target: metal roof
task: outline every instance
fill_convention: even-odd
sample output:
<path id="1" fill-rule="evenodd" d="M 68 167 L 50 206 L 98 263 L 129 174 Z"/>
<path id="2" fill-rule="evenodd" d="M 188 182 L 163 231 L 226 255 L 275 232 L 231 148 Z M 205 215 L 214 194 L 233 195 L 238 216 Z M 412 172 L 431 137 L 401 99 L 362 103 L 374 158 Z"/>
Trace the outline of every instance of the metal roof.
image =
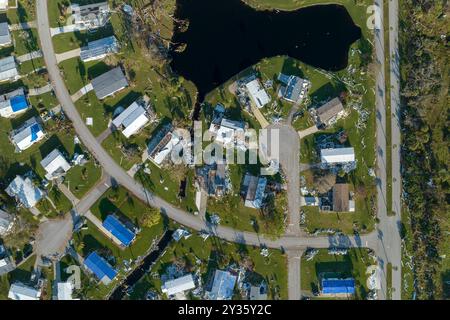
<path id="1" fill-rule="evenodd" d="M 119 47 L 117 40 L 113 35 L 109 37 L 103 38 L 95 41 L 89 42 L 87 46 L 81 49 L 80 57 L 82 61 L 88 61 L 100 58 L 107 54 L 114 53 L 118 53 Z"/>
<path id="2" fill-rule="evenodd" d="M 5 80 L 11 78 L 12 78 L 18 75 L 18 72 L 16 66 L 15 60 L 13 56 L 9 56 L 0 60 L 0 80 Z"/>
<path id="3" fill-rule="evenodd" d="M 41 291 L 35 288 L 27 286 L 21 283 L 13 283 L 10 287 L 9 293 L 8 294 L 8 298 L 12 299 L 13 300 L 39 300 L 39 299 L 41 295 Z"/>
<path id="4" fill-rule="evenodd" d="M 95 252 L 92 252 L 84 261 L 84 265 L 100 280 L 105 283 L 108 283 L 114 279 L 118 272 L 104 259 Z"/>
<path id="5" fill-rule="evenodd" d="M 59 150 L 55 149 L 47 155 L 40 163 L 47 173 L 46 178 L 52 178 L 52 176 L 56 171 L 64 172 L 68 171 L 70 169 L 70 165 Z"/>
<path id="6" fill-rule="evenodd" d="M 352 147 L 348 148 L 337 148 L 321 149 L 321 162 L 324 163 L 340 163 L 351 162 L 355 161 L 355 156 L 354 149 L 355 148 Z"/>
<path id="7" fill-rule="evenodd" d="M 338 115 L 340 112 L 344 110 L 343 106 L 339 98 L 334 98 L 328 102 L 317 109 L 317 114 L 319 118 L 322 123 L 326 123 L 334 117 Z"/>
<path id="8" fill-rule="evenodd" d="M 9 29 L 8 24 L 7 22 L 3 22 L 1 23 L 0 24 L 0 46 L 8 45 L 12 43 Z"/>
<path id="9" fill-rule="evenodd" d="M 103 223 L 103 227 L 109 231 L 125 246 L 129 246 L 135 238 L 135 234 L 126 227 L 113 215 L 109 215 L 104 221 Z"/>
<path id="10" fill-rule="evenodd" d="M 161 287 L 162 292 L 166 293 L 168 296 L 172 295 L 188 290 L 195 288 L 195 285 L 193 277 L 191 274 L 190 274 L 171 280 L 165 282 Z"/>
<path id="11" fill-rule="evenodd" d="M 135 133 L 145 125 L 149 120 L 146 116 L 146 110 L 136 102 L 133 102 L 130 106 L 117 116 L 113 121 L 114 126 L 118 128 L 122 126 L 124 127 L 123 133 L 127 138 Z"/>
<path id="12" fill-rule="evenodd" d="M 93 79 L 91 83 L 98 98 L 103 99 L 128 86 L 127 80 L 120 67 L 117 67 L 105 73 L 94 79 Z"/>
<path id="13" fill-rule="evenodd" d="M 270 98 L 267 93 L 262 87 L 258 79 L 254 79 L 246 84 L 246 87 L 251 97 L 258 108 L 262 108 L 265 105 L 270 102 Z"/>

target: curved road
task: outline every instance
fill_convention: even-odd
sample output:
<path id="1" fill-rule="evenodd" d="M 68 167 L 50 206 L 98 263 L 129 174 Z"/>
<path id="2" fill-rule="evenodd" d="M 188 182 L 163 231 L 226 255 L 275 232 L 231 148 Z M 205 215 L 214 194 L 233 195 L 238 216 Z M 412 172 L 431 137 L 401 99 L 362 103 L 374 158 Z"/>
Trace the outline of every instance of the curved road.
<path id="1" fill-rule="evenodd" d="M 272 248 L 302 249 L 306 247 L 327 248 L 331 246 L 346 247 L 376 247 L 377 235 L 373 233 L 359 237 L 338 236 L 322 237 L 301 237 L 297 235 L 285 236 L 275 240 L 269 239 L 255 233 L 238 231 L 224 226 L 212 227 L 202 219 L 173 206 L 164 200 L 153 195 L 124 171 L 110 156 L 91 133 L 80 116 L 65 85 L 58 66 L 51 39 L 48 14 L 47 0 L 37 0 L 37 26 L 42 50 L 52 84 L 56 95 L 66 115 L 71 120 L 80 139 L 101 165 L 105 171 L 119 183 L 140 199 L 146 202 L 151 206 L 160 208 L 172 219 L 183 225 L 196 230 L 209 230 L 219 237 L 229 241 L 254 245 L 265 245 Z"/>

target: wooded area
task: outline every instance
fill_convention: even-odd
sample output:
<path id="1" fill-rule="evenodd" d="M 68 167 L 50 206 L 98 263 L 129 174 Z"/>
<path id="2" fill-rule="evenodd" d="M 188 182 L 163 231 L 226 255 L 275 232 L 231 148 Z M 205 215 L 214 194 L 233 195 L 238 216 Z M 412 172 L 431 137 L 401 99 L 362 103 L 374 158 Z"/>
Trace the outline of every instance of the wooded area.
<path id="1" fill-rule="evenodd" d="M 448 254 L 449 200 L 449 189 L 450 175 L 448 170 L 449 162 L 449 115 L 448 92 L 449 80 L 448 71 L 448 21 L 447 14 L 449 9 L 447 0 L 401 0 L 400 5 L 401 10 L 400 25 L 401 31 L 400 45 L 403 113 L 402 118 L 403 134 L 402 162 L 405 197 L 405 202 L 411 223 L 411 233 L 407 240 L 412 242 L 416 299 L 445 299 L 449 297 L 449 269 L 445 254 Z"/>

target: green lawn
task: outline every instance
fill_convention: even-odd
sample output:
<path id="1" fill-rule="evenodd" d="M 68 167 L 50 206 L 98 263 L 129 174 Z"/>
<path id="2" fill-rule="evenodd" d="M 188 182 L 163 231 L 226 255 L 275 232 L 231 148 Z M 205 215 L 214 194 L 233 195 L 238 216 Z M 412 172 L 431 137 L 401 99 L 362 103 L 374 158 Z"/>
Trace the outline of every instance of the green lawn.
<path id="1" fill-rule="evenodd" d="M 183 166 L 172 166 L 165 168 L 159 168 L 151 162 L 147 161 L 148 166 L 150 170 L 150 174 L 145 173 L 143 169 L 139 170 L 135 177 L 140 182 L 149 190 L 168 202 L 187 211 L 192 213 L 198 210 L 195 204 L 194 171 Z M 178 198 L 180 183 L 185 177 L 187 181 L 186 197 L 183 199 Z"/>
<path id="2" fill-rule="evenodd" d="M 18 8 L 16 9 L 11 9 L 7 11 L 7 16 L 9 24 L 16 24 L 21 22 L 34 21 L 35 19 L 35 3 L 34 1 L 26 0 L 18 0 Z M 10 3 L 15 3 L 11 1 L 10 1 Z"/>
<path id="3" fill-rule="evenodd" d="M 305 206 L 301 208 L 305 213 L 306 216 L 305 227 L 308 232 L 313 233 L 317 230 L 330 228 L 341 231 L 346 234 L 353 234 L 355 225 L 361 233 L 366 233 L 372 231 L 374 227 L 374 219 L 367 215 L 366 210 L 362 210 L 358 209 L 354 212 L 320 212 L 318 207 L 313 207 Z M 364 199 L 358 199 L 356 202 L 356 208 L 360 208 Z"/>
<path id="4" fill-rule="evenodd" d="M 82 198 L 97 182 L 100 178 L 102 173 L 101 167 L 95 164 L 94 160 L 90 159 L 84 166 L 75 166 L 66 174 L 65 178 L 64 183 L 77 198 Z"/>
<path id="5" fill-rule="evenodd" d="M 329 255 L 327 249 L 320 249 L 316 256 L 312 260 L 307 261 L 305 256 L 302 257 L 301 266 L 301 285 L 302 291 L 306 294 L 311 295 L 319 290 L 320 282 L 319 278 L 324 276 L 342 278 L 352 277 L 355 279 L 356 299 L 365 299 L 368 292 L 367 283 L 366 283 L 368 276 L 366 272 L 367 267 L 376 264 L 371 257 L 369 257 L 367 249 L 349 249 L 347 255 Z"/>
<path id="6" fill-rule="evenodd" d="M 102 142 L 102 145 L 107 152 L 111 155 L 114 160 L 126 170 L 129 170 L 133 165 L 142 161 L 142 155 L 147 146 L 147 143 L 151 135 L 155 125 L 149 125 L 142 129 L 139 133 L 127 138 L 119 131 L 115 131 L 107 138 Z M 137 148 L 136 154 L 126 156 L 121 149 L 125 146 L 133 146 Z"/>
<path id="7" fill-rule="evenodd" d="M 232 263 L 242 264 L 244 260 L 253 265 L 253 269 L 255 278 L 263 279 L 269 284 L 269 299 L 287 299 L 287 280 L 286 257 L 278 250 L 270 250 L 270 256 L 266 258 L 260 255 L 260 248 L 229 243 L 214 237 L 210 237 L 205 241 L 200 237 L 194 234 L 186 240 L 183 239 L 178 242 L 173 242 L 167 249 L 165 253 L 152 268 L 151 273 L 147 274 L 136 284 L 132 293 L 129 298 L 132 299 L 145 299 L 146 294 L 149 289 L 156 291 L 160 293 L 161 281 L 159 275 L 165 273 L 167 267 L 176 261 L 186 265 L 187 271 L 194 272 L 200 268 L 201 278 L 202 278 L 203 286 L 216 269 L 224 269 Z M 236 292 L 234 298 L 238 299 L 241 298 Z M 201 260 L 200 264 L 196 264 L 197 259 Z"/>
<path id="8" fill-rule="evenodd" d="M 278 236 L 284 231 L 284 212 L 287 206 L 287 199 L 285 193 L 275 195 L 275 207 L 278 213 L 279 213 L 274 220 L 264 218 L 260 210 L 246 207 L 243 200 L 240 195 L 240 190 L 244 176 L 248 172 L 258 176 L 260 165 L 230 165 L 229 170 L 230 178 L 233 186 L 233 190 L 223 197 L 218 199 L 210 197 L 208 201 L 207 213 L 211 215 L 216 214 L 221 217 L 221 224 L 223 224 L 241 230 L 255 232 L 271 236 Z"/>
<path id="9" fill-rule="evenodd" d="M 106 26 L 92 33 L 86 31 L 66 33 L 61 34 L 57 35 L 52 38 L 54 47 L 55 53 L 61 53 L 82 47 L 87 46 L 88 42 L 96 40 L 113 35 L 114 34 L 113 30 L 111 26 Z"/>
<path id="10" fill-rule="evenodd" d="M 68 198 L 55 186 L 51 186 L 48 192 L 48 197 L 51 201 L 51 202 L 47 199 L 42 200 L 38 203 L 37 208 L 43 214 L 48 217 L 57 217 L 58 215 L 62 215 L 68 212 L 72 209 L 72 204 Z M 53 207 L 52 202 L 54 205 Z"/>
<path id="11" fill-rule="evenodd" d="M 14 40 L 14 51 L 17 57 L 31 52 L 39 50 L 39 38 L 38 33 L 36 29 L 30 29 L 28 30 L 24 30 L 12 31 L 12 36 Z"/>

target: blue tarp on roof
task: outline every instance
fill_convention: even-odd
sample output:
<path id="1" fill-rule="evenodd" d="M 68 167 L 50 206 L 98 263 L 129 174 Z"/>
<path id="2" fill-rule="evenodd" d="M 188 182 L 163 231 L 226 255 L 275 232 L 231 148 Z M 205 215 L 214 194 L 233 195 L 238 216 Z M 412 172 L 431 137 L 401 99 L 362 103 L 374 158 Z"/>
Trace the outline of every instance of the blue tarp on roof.
<path id="1" fill-rule="evenodd" d="M 13 112 L 17 112 L 26 109 L 28 106 L 28 104 L 25 96 L 23 95 L 17 95 L 19 96 L 15 96 L 10 99 L 10 104 Z"/>
<path id="2" fill-rule="evenodd" d="M 280 73 L 278 77 L 278 80 L 284 84 L 287 85 L 290 79 L 290 76 L 286 75 L 282 73 Z"/>
<path id="3" fill-rule="evenodd" d="M 322 293 L 325 294 L 354 294 L 355 292 L 355 282 L 353 278 L 343 279 L 331 278 L 329 279 L 322 279 Z"/>
<path id="4" fill-rule="evenodd" d="M 38 135 L 37 135 L 41 130 L 40 125 L 36 123 L 37 124 L 33 124 L 30 129 L 31 131 L 31 140 L 32 142 L 37 140 L 38 139 Z"/>
<path id="5" fill-rule="evenodd" d="M 132 241 L 134 240 L 135 236 L 135 234 L 123 225 L 115 216 L 111 215 L 110 215 L 103 221 L 103 226 L 109 231 L 126 246 L 129 246 Z"/>
<path id="6" fill-rule="evenodd" d="M 105 276 L 111 280 L 116 276 L 117 272 L 117 271 L 112 268 L 106 261 L 95 252 L 92 252 L 84 261 L 85 266 L 91 271 L 92 271 L 97 278 L 101 280 L 105 277 Z"/>

